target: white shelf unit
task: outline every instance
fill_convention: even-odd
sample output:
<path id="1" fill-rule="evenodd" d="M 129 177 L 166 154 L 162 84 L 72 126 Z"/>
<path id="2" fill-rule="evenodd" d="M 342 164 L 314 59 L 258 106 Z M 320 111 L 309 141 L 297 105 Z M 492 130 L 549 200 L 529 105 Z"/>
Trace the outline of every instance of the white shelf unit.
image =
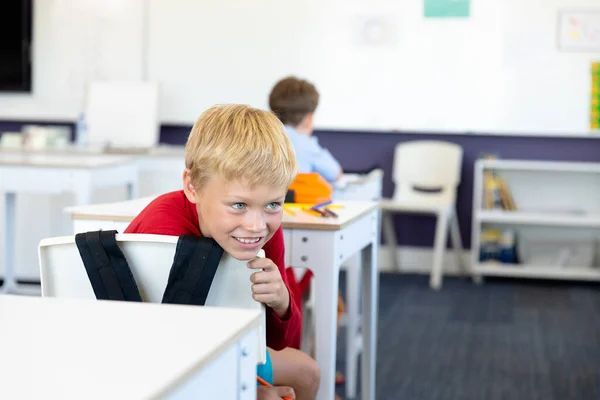
<path id="1" fill-rule="evenodd" d="M 600 163 L 588 163 L 512 160 L 477 160 L 475 164 L 474 179 L 471 258 L 473 273 L 478 276 L 500 276 L 504 277 L 596 281 L 600 281 L 600 266 L 567 266 L 512 264 L 505 264 L 493 262 L 480 262 L 480 241 L 481 233 L 484 228 L 509 228 L 516 231 L 518 242 L 520 233 L 525 232 L 546 236 L 560 234 L 575 238 L 579 235 L 592 238 L 596 244 L 600 236 Z M 516 211 L 483 209 L 484 171 L 493 170 L 506 180 L 517 207 Z"/>

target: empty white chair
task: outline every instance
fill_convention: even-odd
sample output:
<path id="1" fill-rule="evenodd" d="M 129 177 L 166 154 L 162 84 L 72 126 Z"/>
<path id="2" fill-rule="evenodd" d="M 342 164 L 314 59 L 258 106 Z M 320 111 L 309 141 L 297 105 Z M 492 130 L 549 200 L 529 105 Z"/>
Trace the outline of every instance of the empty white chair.
<path id="1" fill-rule="evenodd" d="M 161 304 L 179 237 L 171 236 L 140 234 L 116 234 L 116 240 L 129 265 L 138 287 L 141 296 L 144 301 Z M 97 299 L 94 292 L 75 241 L 75 235 L 43 239 L 38 248 L 42 296 L 84 299 Z M 238 260 L 224 252 L 206 299 L 205 306 L 257 309 L 262 310 L 262 321 L 258 337 L 259 341 L 257 349 L 260 363 L 266 362 L 266 335 L 265 310 L 263 305 L 252 298 L 250 276 L 255 271 L 247 268 L 245 261 Z M 264 257 L 264 251 L 260 250 L 259 257 Z"/>
<path id="2" fill-rule="evenodd" d="M 333 195 L 333 201 L 347 200 L 370 201 L 368 200 L 379 201 L 381 198 L 383 179 L 383 170 L 379 168 L 376 168 L 365 174 L 345 174 L 337 181 L 333 183 L 334 190 Z"/>
<path id="3" fill-rule="evenodd" d="M 158 117 L 159 97 L 159 89 L 158 84 L 151 82 L 94 82 L 88 85 L 85 102 L 85 113 L 89 144 L 94 145 L 107 145 L 114 148 L 133 148 L 144 149 L 156 147 L 158 143 L 160 125 Z"/>
<path id="4" fill-rule="evenodd" d="M 443 258 L 447 240 L 447 233 L 450 228 L 452 243 L 456 254 L 459 267 L 465 268 L 462 258 L 462 245 L 456 211 L 456 190 L 460 180 L 463 152 L 461 147 L 455 144 L 441 141 L 411 141 L 398 144 L 395 148 L 393 167 L 393 180 L 395 184 L 395 191 L 392 199 L 384 199 L 381 203 L 383 231 L 386 242 L 391 247 L 395 267 L 399 267 L 397 256 L 397 242 L 393 217 L 393 213 L 405 213 L 432 214 L 437 217 L 434 244 L 433 263 L 430 278 L 430 288 L 439 289 L 442 283 L 443 264 Z"/>

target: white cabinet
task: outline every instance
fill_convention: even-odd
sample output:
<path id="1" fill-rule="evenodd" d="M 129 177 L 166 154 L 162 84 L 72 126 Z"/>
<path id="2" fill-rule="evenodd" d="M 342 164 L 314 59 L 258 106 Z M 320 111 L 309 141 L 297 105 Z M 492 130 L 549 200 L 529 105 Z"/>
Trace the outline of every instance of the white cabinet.
<path id="1" fill-rule="evenodd" d="M 549 162 L 517 160 L 478 160 L 475 165 L 471 252 L 473 271 L 477 275 L 556 279 L 587 280 L 600 281 L 600 263 L 596 254 L 600 235 L 600 163 Z M 488 229 L 503 231 L 511 231 L 515 234 L 517 251 L 521 256 L 521 263 L 507 264 L 490 261 L 480 262 L 481 233 Z M 515 211 L 484 208 L 485 172 L 493 172 L 504 179 L 517 206 Z M 578 265 L 572 260 L 588 260 Z"/>

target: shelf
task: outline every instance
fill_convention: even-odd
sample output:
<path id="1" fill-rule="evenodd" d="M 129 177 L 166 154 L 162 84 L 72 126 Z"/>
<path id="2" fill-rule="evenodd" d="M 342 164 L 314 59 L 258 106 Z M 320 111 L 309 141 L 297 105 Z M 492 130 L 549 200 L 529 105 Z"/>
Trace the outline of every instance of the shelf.
<path id="1" fill-rule="evenodd" d="M 576 214 L 572 213 L 526 212 L 514 211 L 492 210 L 479 210 L 475 216 L 478 221 L 482 223 L 514 224 L 531 225 L 557 226 L 580 227 L 596 227 L 600 228 L 600 214 Z"/>
<path id="2" fill-rule="evenodd" d="M 501 160 L 476 160 L 484 169 L 505 170 L 532 171 L 543 171 L 552 173 L 567 172 L 600 173 L 600 163 L 580 162 L 566 162 L 544 161 L 514 160 Z"/>
<path id="3" fill-rule="evenodd" d="M 527 265 L 504 264 L 490 263 L 480 263 L 473 266 L 473 273 L 477 275 L 504 277 L 548 279 L 582 280 L 593 281 L 600 281 L 600 268 L 584 267 L 565 267 L 549 266 Z"/>

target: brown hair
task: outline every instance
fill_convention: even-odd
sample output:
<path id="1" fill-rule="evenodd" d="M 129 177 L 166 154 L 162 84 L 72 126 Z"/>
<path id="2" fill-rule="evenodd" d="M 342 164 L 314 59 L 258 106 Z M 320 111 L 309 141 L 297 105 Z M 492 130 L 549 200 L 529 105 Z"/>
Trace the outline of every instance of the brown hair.
<path id="1" fill-rule="evenodd" d="M 314 85 L 307 81 L 291 76 L 283 79 L 276 83 L 271 92 L 269 98 L 269 105 L 271 110 L 275 113 L 282 123 L 294 127 L 300 124 L 306 115 L 315 111 L 318 105 L 319 99 L 319 94 Z"/>

